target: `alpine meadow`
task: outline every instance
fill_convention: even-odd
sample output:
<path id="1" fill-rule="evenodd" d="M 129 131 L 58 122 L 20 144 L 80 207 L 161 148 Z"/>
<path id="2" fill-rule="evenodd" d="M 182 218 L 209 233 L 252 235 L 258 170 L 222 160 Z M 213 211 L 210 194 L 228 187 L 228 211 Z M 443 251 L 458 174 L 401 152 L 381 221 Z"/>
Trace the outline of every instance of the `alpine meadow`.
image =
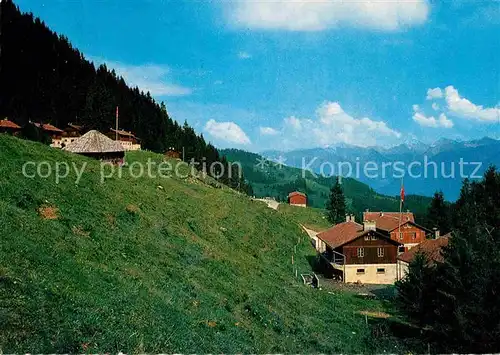
<path id="1" fill-rule="evenodd" d="M 497 0 L 446 2 L 430 1 L 310 0 L 166 1 L 73 0 L 68 1 L 0 0 L 0 354 L 500 354 L 500 80 Z"/>

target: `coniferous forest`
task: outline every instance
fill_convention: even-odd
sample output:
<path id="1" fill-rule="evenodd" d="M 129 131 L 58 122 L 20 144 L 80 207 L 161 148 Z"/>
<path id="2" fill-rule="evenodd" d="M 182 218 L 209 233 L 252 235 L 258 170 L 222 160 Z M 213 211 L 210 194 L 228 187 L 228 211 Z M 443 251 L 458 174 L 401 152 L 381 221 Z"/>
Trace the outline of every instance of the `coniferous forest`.
<path id="1" fill-rule="evenodd" d="M 11 0 L 3 0 L 0 5 L 1 27 L 0 46 L 1 50 L 0 67 L 0 118 L 6 117 L 24 127 L 29 121 L 46 123 L 50 123 L 64 130 L 68 123 L 82 124 L 88 129 L 94 129 L 105 132 L 115 125 L 115 109 L 119 106 L 120 128 L 134 132 L 141 140 L 142 148 L 161 153 L 170 148 L 180 151 L 184 150 L 184 160 L 202 162 L 203 156 L 208 167 L 215 162 L 220 162 L 219 166 L 228 166 L 227 160 L 221 156 L 215 147 L 205 141 L 202 135 L 197 135 L 192 127 L 185 123 L 181 125 L 169 116 L 163 103 L 156 102 L 149 92 L 142 92 L 138 87 L 130 88 L 122 77 L 118 76 L 115 71 L 102 65 L 96 68 L 84 55 L 71 45 L 69 39 L 52 31 L 38 18 L 29 13 L 22 13 Z M 251 193 L 251 187 L 234 171 L 229 178 L 229 169 L 224 169 L 224 173 L 219 181 L 244 192 Z"/>
<path id="2" fill-rule="evenodd" d="M 493 166 L 485 172 L 482 182 L 471 182 L 466 179 L 463 183 L 459 198 L 451 207 L 437 202 L 443 198 L 437 193 L 429 211 L 434 214 L 448 217 L 447 221 L 442 217 L 437 226 L 451 230 L 449 245 L 442 250 L 442 262 L 430 263 L 425 254 L 417 254 L 417 258 L 410 264 L 408 274 L 403 280 L 396 283 L 398 291 L 398 302 L 402 312 L 414 323 L 423 328 L 422 337 L 439 353 L 457 352 L 462 353 L 498 353 L 500 345 L 500 247 L 500 174 Z"/>

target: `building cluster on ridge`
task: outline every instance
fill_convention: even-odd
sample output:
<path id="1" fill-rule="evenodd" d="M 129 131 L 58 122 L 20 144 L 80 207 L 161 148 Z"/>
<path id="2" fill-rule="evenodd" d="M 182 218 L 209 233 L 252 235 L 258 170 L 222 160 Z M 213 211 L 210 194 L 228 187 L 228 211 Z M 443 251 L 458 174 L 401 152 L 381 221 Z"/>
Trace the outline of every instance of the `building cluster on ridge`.
<path id="1" fill-rule="evenodd" d="M 27 123 L 32 125 L 51 138 L 51 142 L 50 146 L 56 148 L 65 148 L 76 141 L 90 131 L 83 126 L 71 123 L 69 123 L 65 129 L 58 128 L 50 124 L 45 123 L 31 122 Z M 141 150 L 140 139 L 134 135 L 134 133 L 124 130 L 111 128 L 105 135 L 110 139 L 118 141 L 125 151 L 132 151 Z M 0 121 L 0 133 L 5 133 L 17 136 L 21 135 L 22 127 L 11 121 L 6 118 Z"/>
<path id="2" fill-rule="evenodd" d="M 443 259 L 440 252 L 443 247 L 448 245 L 450 234 L 441 236 L 439 230 L 432 231 L 416 223 L 413 213 L 408 210 L 404 212 L 371 212 L 367 209 L 363 214 L 363 219 L 359 224 L 355 219 L 354 215 L 347 215 L 345 221 L 315 235 L 312 239 L 312 243 L 318 253 L 321 267 L 326 274 L 347 283 L 392 284 L 396 281 L 401 279 L 407 274 L 409 265 L 417 253 L 421 252 L 425 255 L 430 263 L 438 262 Z M 293 192 L 288 195 L 289 205 L 307 207 L 307 195 L 297 192 Z"/>

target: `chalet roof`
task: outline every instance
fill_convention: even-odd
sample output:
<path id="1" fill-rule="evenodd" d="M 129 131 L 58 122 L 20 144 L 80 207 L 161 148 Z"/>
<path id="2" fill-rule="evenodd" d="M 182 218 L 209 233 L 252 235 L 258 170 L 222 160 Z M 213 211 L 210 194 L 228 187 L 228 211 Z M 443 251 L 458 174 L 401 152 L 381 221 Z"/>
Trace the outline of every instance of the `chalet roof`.
<path id="1" fill-rule="evenodd" d="M 120 143 L 109 138 L 103 134 L 95 130 L 92 130 L 84 135 L 76 139 L 74 142 L 70 143 L 63 149 L 74 153 L 102 153 L 119 152 L 123 152 L 124 149 Z"/>
<path id="2" fill-rule="evenodd" d="M 344 245 L 371 232 L 374 233 L 380 237 L 388 240 L 397 245 L 400 245 L 400 243 L 391 239 L 375 230 L 364 230 L 363 225 L 352 221 L 340 223 L 332 227 L 327 230 L 317 234 L 317 237 L 334 249 Z"/>
<path id="3" fill-rule="evenodd" d="M 432 263 L 438 262 L 442 262 L 443 258 L 440 252 L 442 248 L 448 245 L 449 239 L 451 232 L 445 235 L 436 239 L 428 239 L 404 253 L 398 256 L 398 260 L 400 260 L 409 263 L 413 260 L 418 252 L 422 252 L 428 259 Z"/>
<path id="4" fill-rule="evenodd" d="M 363 212 L 363 221 L 375 221 L 377 228 L 389 232 L 399 227 L 400 220 L 402 225 L 407 222 L 411 222 L 415 225 L 414 215 L 410 212 L 404 212 L 400 214 L 399 212 Z"/>
<path id="5" fill-rule="evenodd" d="M 51 132 L 61 133 L 64 131 L 50 124 L 33 123 L 36 127 L 40 128 L 44 131 Z"/>
<path id="6" fill-rule="evenodd" d="M 13 122 L 7 119 L 2 119 L 4 120 L 0 120 L 0 127 L 5 128 L 17 129 L 21 129 L 22 128 Z"/>
<path id="7" fill-rule="evenodd" d="M 131 132 L 130 132 L 123 130 L 119 130 L 121 129 L 116 130 L 112 128 L 111 127 L 111 132 L 116 133 L 118 133 L 118 135 L 123 136 L 135 138 L 135 135 Z"/>
<path id="8" fill-rule="evenodd" d="M 306 197 L 306 194 L 301 192 L 295 191 L 288 194 L 288 196 L 289 198 L 293 196 L 302 196 Z"/>
<path id="9" fill-rule="evenodd" d="M 68 124 L 68 128 L 72 128 L 78 131 L 79 131 L 83 130 L 83 126 L 81 125 L 77 125 L 70 123 Z"/>
<path id="10" fill-rule="evenodd" d="M 346 222 L 340 223 L 318 234 L 317 237 L 322 240 L 332 248 L 336 248 L 346 243 L 355 239 L 363 233 L 363 225 L 355 222 L 350 221 Z"/>

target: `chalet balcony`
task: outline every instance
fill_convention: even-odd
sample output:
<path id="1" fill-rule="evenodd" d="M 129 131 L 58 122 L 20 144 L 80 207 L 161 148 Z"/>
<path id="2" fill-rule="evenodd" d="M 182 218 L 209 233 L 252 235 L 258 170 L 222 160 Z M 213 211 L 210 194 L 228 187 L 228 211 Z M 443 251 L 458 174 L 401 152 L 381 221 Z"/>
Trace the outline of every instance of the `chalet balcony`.
<path id="1" fill-rule="evenodd" d="M 319 255 L 333 267 L 336 269 L 342 270 L 345 263 L 345 256 L 342 254 L 335 251 L 329 251 L 327 250 Z"/>

